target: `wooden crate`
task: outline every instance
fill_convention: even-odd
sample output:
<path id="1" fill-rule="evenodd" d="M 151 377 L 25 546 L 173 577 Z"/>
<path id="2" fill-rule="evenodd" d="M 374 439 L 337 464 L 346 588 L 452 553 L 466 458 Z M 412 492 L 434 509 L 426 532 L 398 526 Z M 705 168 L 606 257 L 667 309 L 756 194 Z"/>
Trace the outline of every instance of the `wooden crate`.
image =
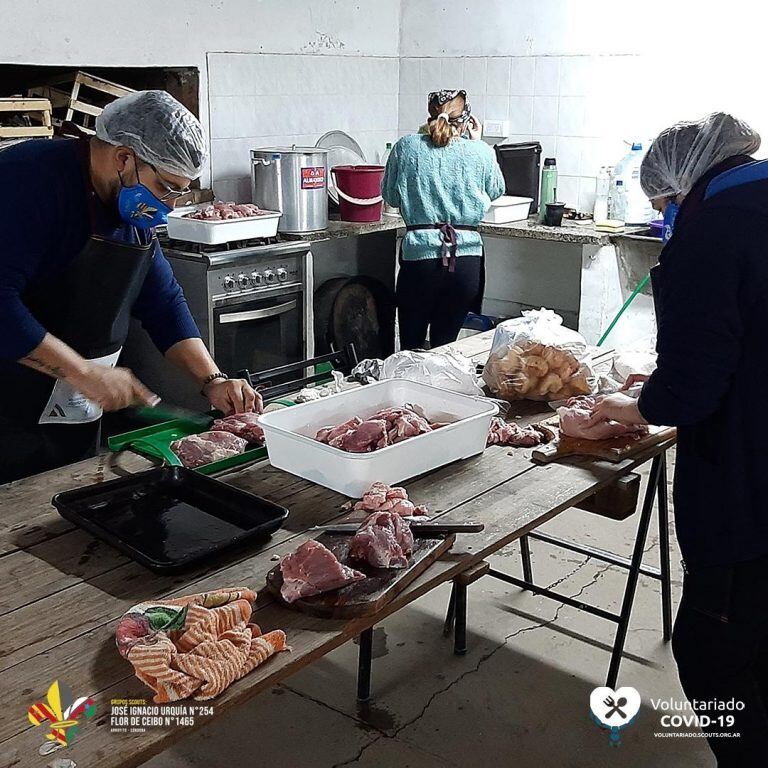
<path id="1" fill-rule="evenodd" d="M 91 103 L 95 98 L 89 91 L 96 91 L 101 95 L 97 98 L 102 102 L 108 102 L 133 92 L 135 90 L 89 74 L 79 70 L 75 75 L 69 100 L 65 121 L 74 122 L 88 133 L 94 133 L 92 125 L 96 118 L 103 110 L 103 106 Z"/>
<path id="2" fill-rule="evenodd" d="M 51 120 L 51 103 L 49 99 L 39 98 L 8 97 L 10 98 L 0 98 L 0 112 L 4 116 L 16 114 L 22 117 L 29 125 L 14 126 L 0 125 L 0 139 L 46 137 L 50 138 L 53 134 L 53 128 Z M 32 122 L 40 123 L 33 126 Z"/>
<path id="3" fill-rule="evenodd" d="M 59 133 L 64 132 L 63 124 L 68 122 L 77 126 L 78 134 L 85 133 L 93 135 L 94 120 L 103 110 L 105 105 L 116 98 L 135 92 L 132 89 L 83 71 L 71 71 L 47 77 L 33 84 L 26 92 L 29 97 L 47 98 L 51 101 L 54 112 L 52 116 L 52 123 Z"/>

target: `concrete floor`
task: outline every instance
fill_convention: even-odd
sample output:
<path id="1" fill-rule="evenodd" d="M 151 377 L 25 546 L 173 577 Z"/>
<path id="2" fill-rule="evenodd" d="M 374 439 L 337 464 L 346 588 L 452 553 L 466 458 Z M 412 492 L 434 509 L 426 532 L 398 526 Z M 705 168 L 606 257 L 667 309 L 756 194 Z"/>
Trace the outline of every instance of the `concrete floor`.
<path id="1" fill-rule="evenodd" d="M 376 631 L 372 705 L 361 711 L 355 703 L 356 645 L 349 643 L 270 691 L 189 736 L 146 764 L 152 768 L 225 765 L 229 759 L 239 764 L 278 765 L 288 768 L 386 768 L 479 767 L 491 764 L 524 768 L 586 768 L 674 766 L 678 768 L 710 768 L 715 762 L 702 738 L 655 738 L 661 715 L 650 707 L 650 697 L 683 699 L 669 645 L 661 643 L 659 582 L 641 577 L 618 683 L 636 687 L 644 700 L 638 719 L 624 730 L 619 748 L 610 747 L 607 733 L 591 722 L 588 702 L 591 689 L 604 684 L 615 625 L 486 577 L 469 588 L 469 650 L 465 657 L 455 657 L 440 631 L 450 588 L 441 587 L 385 621 Z M 618 613 L 625 576 L 622 570 L 533 541 L 533 567 L 536 581 Z M 631 550 L 638 518 L 619 523 L 571 509 L 541 529 L 628 555 Z M 493 567 L 520 574 L 519 548 L 515 544 L 491 559 Z M 657 564 L 658 526 L 654 518 L 645 560 Z M 676 607 L 680 589 L 680 564 L 676 541 L 673 553 L 673 594 Z"/>

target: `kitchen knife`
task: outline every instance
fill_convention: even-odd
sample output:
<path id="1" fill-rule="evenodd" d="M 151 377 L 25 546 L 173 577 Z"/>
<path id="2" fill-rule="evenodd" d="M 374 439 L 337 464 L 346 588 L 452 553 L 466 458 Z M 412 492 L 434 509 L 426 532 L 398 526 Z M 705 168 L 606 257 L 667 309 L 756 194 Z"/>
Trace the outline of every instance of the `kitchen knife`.
<path id="1" fill-rule="evenodd" d="M 445 535 L 455 533 L 476 533 L 484 530 L 484 523 L 465 523 L 461 524 L 443 523 L 411 523 L 410 529 L 414 536 L 421 538 L 437 535 Z M 357 532 L 362 522 L 354 523 L 342 523 L 334 525 L 315 526 L 309 530 L 335 534 L 347 534 L 351 535 Z"/>
<path id="2" fill-rule="evenodd" d="M 214 416 L 167 404 L 163 402 L 158 398 L 155 404 L 147 406 L 135 406 L 129 409 L 129 413 L 138 419 L 151 423 L 159 423 L 174 420 L 182 421 L 192 429 L 199 431 L 208 429 L 213 424 Z"/>

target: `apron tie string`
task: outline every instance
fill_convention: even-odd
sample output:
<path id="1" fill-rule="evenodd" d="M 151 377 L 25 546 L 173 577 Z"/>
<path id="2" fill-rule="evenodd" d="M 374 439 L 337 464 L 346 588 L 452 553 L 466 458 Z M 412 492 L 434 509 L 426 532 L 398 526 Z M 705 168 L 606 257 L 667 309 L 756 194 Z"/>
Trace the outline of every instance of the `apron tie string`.
<path id="1" fill-rule="evenodd" d="M 441 255 L 443 266 L 448 268 L 448 272 L 455 272 L 457 260 L 457 255 L 458 241 L 457 230 L 472 231 L 477 231 L 479 227 L 468 225 L 456 225 L 446 222 L 432 224 L 424 224 L 410 225 L 406 226 L 406 230 L 410 231 L 434 229 L 439 231 L 441 236 Z"/>
<path id="2" fill-rule="evenodd" d="M 439 227 L 442 241 L 441 248 L 441 253 L 443 266 L 448 267 L 448 272 L 454 272 L 456 265 L 456 257 L 458 241 L 456 230 L 450 223 L 442 223 Z"/>

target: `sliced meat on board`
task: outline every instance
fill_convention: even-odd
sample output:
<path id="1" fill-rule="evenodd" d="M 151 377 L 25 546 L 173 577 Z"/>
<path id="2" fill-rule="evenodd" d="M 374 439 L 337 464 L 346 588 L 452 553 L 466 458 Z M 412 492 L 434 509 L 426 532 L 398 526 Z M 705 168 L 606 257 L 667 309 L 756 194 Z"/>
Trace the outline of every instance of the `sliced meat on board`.
<path id="1" fill-rule="evenodd" d="M 497 445 L 512 447 L 531 447 L 549 442 L 555 438 L 554 431 L 543 425 L 537 424 L 523 427 L 513 422 L 509 423 L 498 417 L 492 417 L 486 446 Z"/>
<path id="2" fill-rule="evenodd" d="M 366 578 L 364 574 L 342 564 L 332 552 L 316 540 L 309 540 L 301 545 L 295 552 L 284 557 L 280 564 L 283 581 L 280 594 L 287 603 L 291 603 L 298 599 L 327 592 Z"/>
<path id="3" fill-rule="evenodd" d="M 408 517 L 413 516 L 428 515 L 428 509 L 422 505 L 415 506 L 408 498 L 406 490 L 401 487 L 392 487 L 380 482 L 375 482 L 366 492 L 361 500 L 354 505 L 353 510 L 369 512 L 384 511 L 390 511 L 402 516 Z"/>
<path id="4" fill-rule="evenodd" d="M 589 425 L 588 423 L 591 417 L 596 401 L 594 397 L 584 396 L 569 399 L 564 406 L 557 409 L 560 421 L 560 429 L 563 434 L 569 437 L 592 440 L 602 440 L 632 435 L 642 436 L 648 434 L 648 429 L 646 425 L 627 426 L 612 421 Z"/>
<path id="5" fill-rule="evenodd" d="M 195 468 L 236 455 L 242 454 L 246 449 L 248 442 L 244 439 L 226 431 L 217 431 L 213 430 L 193 435 L 172 442 L 170 448 L 186 468 Z"/>
<path id="6" fill-rule="evenodd" d="M 365 519 L 350 541 L 349 557 L 354 560 L 364 561 L 376 568 L 405 568 L 408 564 L 408 559 L 413 550 L 414 538 L 409 525 L 399 514 L 389 511 L 374 512 Z"/>
<path id="7" fill-rule="evenodd" d="M 259 422 L 259 414 L 253 413 L 242 413 L 215 420 L 212 425 L 213 430 L 228 432 L 241 438 L 245 439 L 248 443 L 263 446 L 265 441 L 263 430 Z"/>

